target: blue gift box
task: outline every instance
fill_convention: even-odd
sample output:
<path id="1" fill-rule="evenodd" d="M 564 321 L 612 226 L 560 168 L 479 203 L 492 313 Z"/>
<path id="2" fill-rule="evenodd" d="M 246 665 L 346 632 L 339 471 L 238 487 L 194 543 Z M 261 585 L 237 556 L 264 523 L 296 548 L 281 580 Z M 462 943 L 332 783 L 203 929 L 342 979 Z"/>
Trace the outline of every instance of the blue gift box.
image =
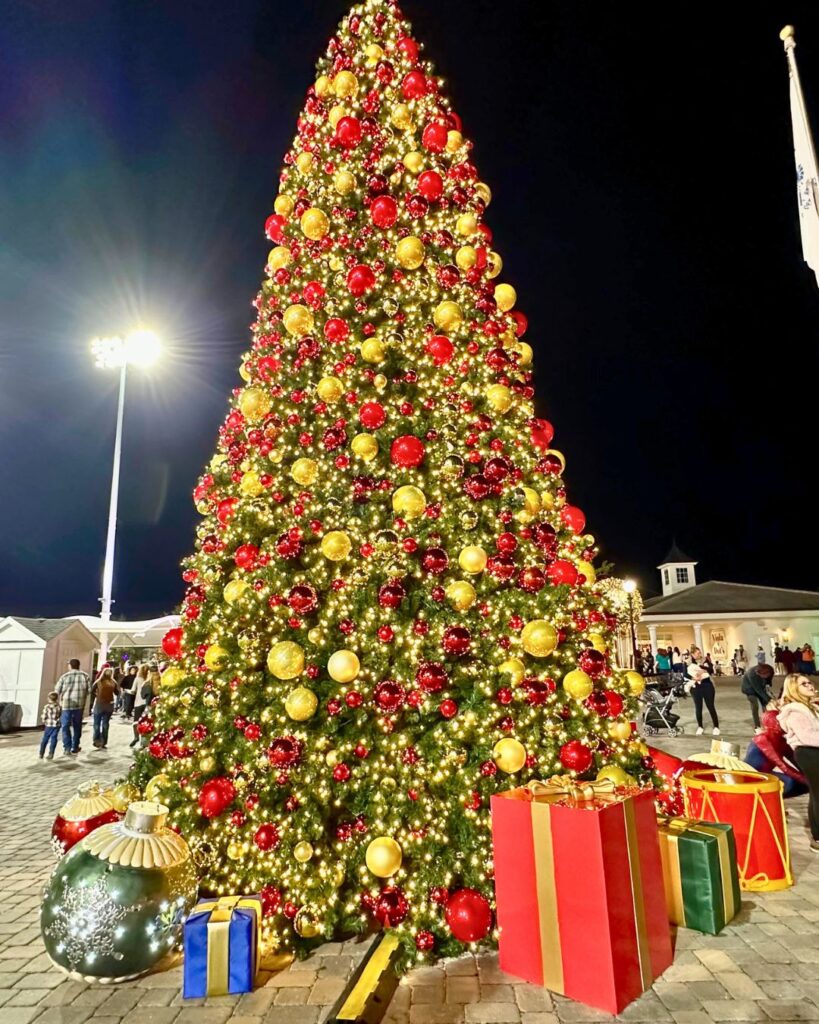
<path id="1" fill-rule="evenodd" d="M 252 992 L 258 967 L 262 905 L 258 897 L 225 896 L 215 900 L 200 901 L 186 920 L 183 934 L 184 956 L 183 981 L 183 997 L 190 998 Z"/>

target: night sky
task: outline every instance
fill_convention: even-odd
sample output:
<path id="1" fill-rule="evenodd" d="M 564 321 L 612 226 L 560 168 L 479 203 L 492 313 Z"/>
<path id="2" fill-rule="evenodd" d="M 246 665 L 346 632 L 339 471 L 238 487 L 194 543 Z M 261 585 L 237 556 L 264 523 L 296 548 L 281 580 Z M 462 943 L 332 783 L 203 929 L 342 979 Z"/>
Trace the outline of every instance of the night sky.
<path id="1" fill-rule="evenodd" d="M 777 31 L 793 21 L 806 100 L 819 130 L 819 12 L 815 3 L 621 4 L 547 0 L 405 0 L 404 9 L 447 84 L 494 199 L 488 215 L 505 270 L 531 323 L 540 411 L 556 425 L 556 445 L 567 454 L 569 498 L 584 509 L 605 557 L 651 590 L 671 538 L 700 561 L 700 577 L 816 589 L 819 575 L 813 510 L 819 287 L 801 259 L 785 59 Z M 110 479 L 118 375 L 93 369 L 88 338 L 124 331 L 140 320 L 160 331 L 172 352 L 150 375 L 131 374 L 127 396 L 115 615 L 133 617 L 170 612 L 183 594 L 177 563 L 191 548 L 197 519 L 189 494 L 213 447 L 244 348 L 269 244 L 262 231 L 314 63 L 346 7 L 344 1 L 179 0 L 19 0 L 5 6 L 0 35 L 0 615 L 97 613 Z"/>

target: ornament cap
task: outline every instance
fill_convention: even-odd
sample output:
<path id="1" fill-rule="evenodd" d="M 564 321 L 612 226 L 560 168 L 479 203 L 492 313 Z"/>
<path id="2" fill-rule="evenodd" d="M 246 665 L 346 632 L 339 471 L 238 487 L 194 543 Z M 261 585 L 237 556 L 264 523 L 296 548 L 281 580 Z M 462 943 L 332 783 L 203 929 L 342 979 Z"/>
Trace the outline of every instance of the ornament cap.
<path id="1" fill-rule="evenodd" d="M 138 801 L 129 805 L 125 818 L 125 825 L 137 832 L 144 834 L 149 834 L 159 832 L 165 824 L 169 810 L 167 806 L 154 801 Z"/>
<path id="2" fill-rule="evenodd" d="M 779 34 L 779 38 L 784 42 L 789 39 L 795 39 L 795 29 L 793 25 L 787 25 L 783 27 Z"/>

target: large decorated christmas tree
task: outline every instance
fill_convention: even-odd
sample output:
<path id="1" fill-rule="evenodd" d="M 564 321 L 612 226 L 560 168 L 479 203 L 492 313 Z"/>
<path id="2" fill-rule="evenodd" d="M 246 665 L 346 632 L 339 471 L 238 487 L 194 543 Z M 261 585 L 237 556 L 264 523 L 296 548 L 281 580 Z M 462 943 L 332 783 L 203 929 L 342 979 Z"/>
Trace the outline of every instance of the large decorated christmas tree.
<path id="1" fill-rule="evenodd" d="M 527 321 L 504 274 L 487 219 L 491 190 L 481 181 L 462 125 L 395 2 L 370 0 L 350 10 L 317 66 L 265 230 L 273 245 L 255 304 L 258 314 L 215 455 L 193 493 L 201 519 L 196 552 L 184 564 L 183 626 L 165 636 L 168 661 L 161 697 L 140 725 L 147 741 L 132 777 L 171 808 L 171 821 L 192 844 L 206 891 L 262 893 L 267 937 L 281 949 L 302 948 L 381 924 L 399 930 L 405 959 L 458 953 L 468 942 L 492 939 L 491 794 L 553 774 L 648 779 L 650 763 L 629 729 L 630 699 L 643 680 L 614 669 L 609 653 L 615 622 L 595 588 L 595 542 L 563 487 L 564 456 L 552 446 L 553 426 L 535 413 Z"/>

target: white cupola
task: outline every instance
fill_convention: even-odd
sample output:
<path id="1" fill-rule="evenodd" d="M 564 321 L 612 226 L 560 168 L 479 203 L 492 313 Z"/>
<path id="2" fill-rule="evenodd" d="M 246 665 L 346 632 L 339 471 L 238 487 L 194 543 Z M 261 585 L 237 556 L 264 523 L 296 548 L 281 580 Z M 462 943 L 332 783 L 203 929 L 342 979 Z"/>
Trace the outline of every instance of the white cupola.
<path id="1" fill-rule="evenodd" d="M 665 558 L 658 567 L 661 576 L 662 592 L 664 597 L 671 595 L 696 586 L 696 580 L 695 567 L 698 563 L 682 552 L 674 542 Z"/>

